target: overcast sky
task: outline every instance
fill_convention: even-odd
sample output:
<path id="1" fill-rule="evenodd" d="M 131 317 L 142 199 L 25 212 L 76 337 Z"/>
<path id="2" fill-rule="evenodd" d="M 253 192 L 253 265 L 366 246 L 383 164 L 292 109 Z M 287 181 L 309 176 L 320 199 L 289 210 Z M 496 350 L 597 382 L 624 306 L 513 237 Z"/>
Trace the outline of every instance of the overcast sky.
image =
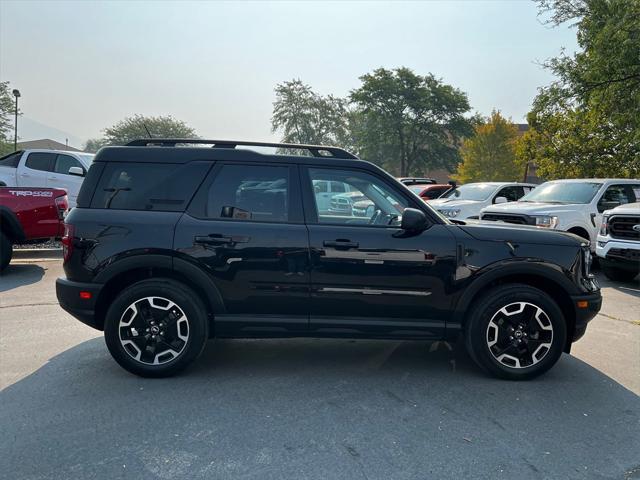
<path id="1" fill-rule="evenodd" d="M 553 78 L 537 63 L 558 54 L 563 46 L 570 52 L 576 47 L 575 29 L 542 26 L 534 3 L 527 1 L 357 2 L 56 2 L 0 1 L 0 79 L 21 90 L 21 138 L 30 139 L 50 130 L 51 136 L 70 135 L 72 144 L 100 135 L 100 130 L 131 114 L 171 115 L 188 123 L 203 137 L 261 140 L 271 140 L 270 120 L 275 84 L 298 77 L 321 93 L 343 96 L 359 85 L 359 76 L 378 67 L 408 66 L 420 74 L 432 73 L 468 93 L 473 110 L 486 115 L 495 107 L 517 122 L 523 122 L 538 87 L 546 84 Z"/>

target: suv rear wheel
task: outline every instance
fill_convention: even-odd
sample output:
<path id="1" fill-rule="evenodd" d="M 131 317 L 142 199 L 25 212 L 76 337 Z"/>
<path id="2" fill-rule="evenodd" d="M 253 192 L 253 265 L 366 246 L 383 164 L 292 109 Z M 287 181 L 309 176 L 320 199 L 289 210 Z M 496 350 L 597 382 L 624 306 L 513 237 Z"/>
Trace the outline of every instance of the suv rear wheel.
<path id="1" fill-rule="evenodd" d="M 112 303 L 108 310 L 105 321 L 105 341 L 110 352 L 116 361 L 125 369 L 135 374 L 146 377 L 163 377 L 173 375 L 186 367 L 198 357 L 204 348 L 208 335 L 208 327 L 207 312 L 200 298 L 190 289 L 181 283 L 168 279 L 154 279 L 139 282 L 121 292 Z"/>
<path id="2" fill-rule="evenodd" d="M 526 285 L 511 284 L 494 287 L 478 302 L 472 306 L 465 330 L 466 346 L 471 356 L 481 368 L 497 377 L 514 380 L 524 380 L 533 378 L 545 372 L 553 366 L 561 356 L 566 339 L 567 331 L 565 320 L 561 310 L 551 297 L 542 291 Z"/>

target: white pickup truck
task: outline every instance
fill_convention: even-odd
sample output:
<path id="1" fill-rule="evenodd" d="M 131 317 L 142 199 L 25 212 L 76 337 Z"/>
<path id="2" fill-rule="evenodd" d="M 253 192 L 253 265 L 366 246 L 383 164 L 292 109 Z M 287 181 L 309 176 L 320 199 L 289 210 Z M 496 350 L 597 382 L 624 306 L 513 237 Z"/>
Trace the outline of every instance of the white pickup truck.
<path id="1" fill-rule="evenodd" d="M 15 152 L 0 158 L 0 187 L 23 187 L 62 188 L 67 191 L 70 207 L 75 206 L 78 193 L 83 180 L 93 160 L 94 154 L 64 151 L 37 149 L 30 149 Z"/>
<path id="2" fill-rule="evenodd" d="M 497 221 L 516 224 L 536 226 L 540 228 L 561 230 L 576 234 L 591 242 L 591 249 L 595 252 L 597 234 L 601 224 L 603 212 L 621 205 L 640 201 L 640 179 L 571 179 L 551 181 L 542 184 L 516 202 L 490 206 L 482 210 L 480 217 L 481 221 Z"/>
<path id="3" fill-rule="evenodd" d="M 597 238 L 596 253 L 599 258 L 603 272 L 609 279 L 619 281 L 632 281 L 640 272 L 640 203 L 629 203 L 604 212 L 601 227 Z"/>

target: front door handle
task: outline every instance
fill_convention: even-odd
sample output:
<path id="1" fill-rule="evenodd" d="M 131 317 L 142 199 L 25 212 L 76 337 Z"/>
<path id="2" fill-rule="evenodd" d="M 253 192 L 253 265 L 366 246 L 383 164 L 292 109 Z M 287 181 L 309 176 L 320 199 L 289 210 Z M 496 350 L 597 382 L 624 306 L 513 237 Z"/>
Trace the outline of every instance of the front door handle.
<path id="1" fill-rule="evenodd" d="M 233 241 L 232 237 L 213 234 L 205 236 L 194 236 L 194 244 L 214 245 L 231 244 Z"/>
<path id="2" fill-rule="evenodd" d="M 344 248 L 348 249 L 349 248 L 358 248 L 360 243 L 356 242 L 351 242 L 350 240 L 338 239 L 334 241 L 324 241 L 323 244 L 325 247 Z"/>

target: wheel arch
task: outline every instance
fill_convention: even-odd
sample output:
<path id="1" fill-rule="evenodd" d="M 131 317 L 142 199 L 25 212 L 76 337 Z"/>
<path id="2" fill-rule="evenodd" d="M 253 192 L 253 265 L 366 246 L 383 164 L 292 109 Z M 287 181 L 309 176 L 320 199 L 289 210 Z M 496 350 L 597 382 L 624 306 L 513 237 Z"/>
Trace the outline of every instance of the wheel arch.
<path id="1" fill-rule="evenodd" d="M 531 266 L 510 268 L 504 267 L 488 273 L 475 280 L 465 291 L 459 300 L 455 310 L 456 314 L 456 322 L 460 329 L 464 328 L 472 305 L 481 298 L 484 293 L 497 286 L 511 284 L 524 284 L 538 289 L 549 295 L 561 309 L 567 325 L 567 342 L 564 348 L 564 352 L 569 352 L 574 331 L 576 314 L 571 295 L 577 293 L 572 283 L 561 273 L 550 267 L 536 266 Z"/>
<path id="2" fill-rule="evenodd" d="M 210 323 L 210 334 L 214 333 L 214 315 L 226 311 L 219 291 L 212 279 L 198 267 L 186 261 L 166 255 L 153 255 L 138 255 L 115 262 L 111 267 L 101 272 L 94 281 L 103 285 L 96 300 L 95 309 L 96 321 L 98 325 L 104 325 L 106 313 L 109 305 L 118 294 L 128 287 L 140 281 L 148 279 L 167 278 L 180 282 L 194 291 L 203 301 L 207 309 Z"/>
<path id="3" fill-rule="evenodd" d="M 586 240 L 591 241 L 591 239 L 589 231 L 582 226 L 573 226 L 568 229 L 567 230 L 568 233 L 572 233 L 581 237 L 585 239 Z"/>

